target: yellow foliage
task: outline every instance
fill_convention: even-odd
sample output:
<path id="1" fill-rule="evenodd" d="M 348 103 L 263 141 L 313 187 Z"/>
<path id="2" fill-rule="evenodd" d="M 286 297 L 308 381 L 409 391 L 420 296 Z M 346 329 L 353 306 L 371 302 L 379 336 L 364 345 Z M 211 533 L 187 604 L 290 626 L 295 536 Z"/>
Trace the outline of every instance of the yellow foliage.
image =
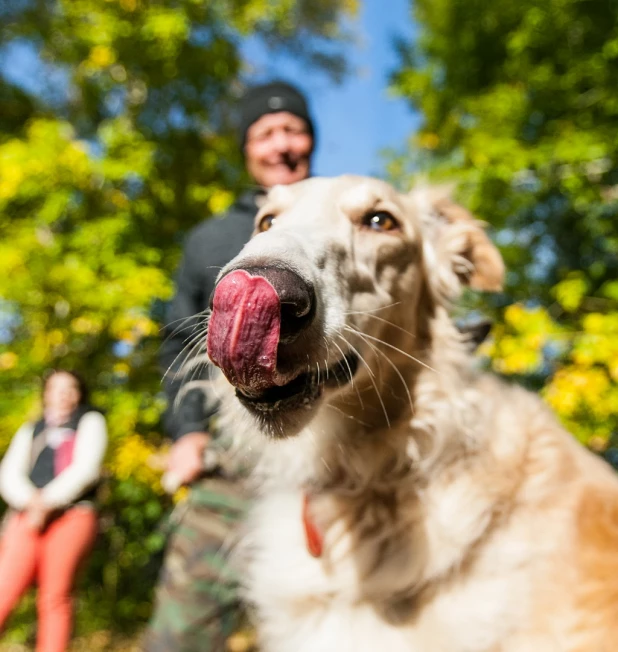
<path id="1" fill-rule="evenodd" d="M 528 308 L 519 303 L 516 303 L 509 306 L 505 309 L 504 318 L 505 323 L 520 333 L 535 333 L 540 335 L 544 338 L 550 334 L 557 331 L 558 327 L 555 325 L 547 312 L 544 308 Z"/>
<path id="2" fill-rule="evenodd" d="M 539 370 L 544 360 L 544 349 L 549 342 L 556 344 L 565 338 L 565 334 L 558 325 L 554 323 L 546 310 L 542 308 L 529 308 L 517 303 L 507 307 L 504 312 L 504 323 L 497 325 L 494 329 L 494 339 L 483 347 L 483 353 L 491 357 L 493 368 L 500 373 L 511 374 L 529 374 Z"/>
<path id="3" fill-rule="evenodd" d="M 502 355 L 500 359 L 494 361 L 494 367 L 498 372 L 506 374 L 523 374 L 533 372 L 539 365 L 542 359 L 539 351 L 535 349 L 527 349 L 523 348 L 517 348 L 510 353 Z"/>
<path id="4" fill-rule="evenodd" d="M 130 12 L 135 11 L 139 4 L 137 0 L 120 0 L 120 3 L 123 9 Z"/>
<path id="5" fill-rule="evenodd" d="M 14 161 L 12 165 L 8 165 L 9 161 L 0 159 L 0 200 L 5 199 L 9 199 L 15 195 L 24 177 L 24 172 Z"/>
<path id="6" fill-rule="evenodd" d="M 3 246 L 0 246 L 0 270 L 5 274 L 12 274 L 20 268 L 24 268 L 24 260 L 22 252 L 14 248 L 14 243 L 7 243 Z"/>
<path id="7" fill-rule="evenodd" d="M 114 373 L 118 375 L 126 376 L 130 373 L 130 369 L 129 365 L 124 362 L 119 362 L 114 364 L 113 369 Z"/>
<path id="8" fill-rule="evenodd" d="M 614 335 L 618 334 L 618 313 L 612 312 L 607 314 L 597 313 L 596 312 L 585 315 L 582 321 L 583 329 L 588 333 L 602 335 Z"/>
<path id="9" fill-rule="evenodd" d="M 434 133 L 422 133 L 418 138 L 418 144 L 421 148 L 428 149 L 432 150 L 437 148 L 440 143 L 440 139 L 438 135 Z"/>
<path id="10" fill-rule="evenodd" d="M 84 334 L 96 334 L 100 332 L 102 328 L 102 323 L 99 321 L 89 317 L 82 316 L 74 319 L 71 322 L 71 328 L 75 333 Z"/>
<path id="11" fill-rule="evenodd" d="M 125 193 L 118 190 L 113 190 L 110 194 L 110 200 L 116 207 L 121 208 L 126 208 L 129 206 L 129 202 L 128 198 Z"/>
<path id="12" fill-rule="evenodd" d="M 50 331 L 48 337 L 48 341 L 51 346 L 56 346 L 65 342 L 66 338 L 66 334 L 61 330 L 55 329 Z"/>
<path id="13" fill-rule="evenodd" d="M 215 214 L 221 213 L 227 210 L 233 201 L 233 195 L 229 192 L 221 190 L 213 192 L 208 201 L 209 209 Z"/>
<path id="14" fill-rule="evenodd" d="M 131 478 L 148 485 L 155 492 L 160 495 L 164 493 L 160 483 L 161 475 L 161 470 L 153 467 L 149 462 L 153 456 L 160 454 L 160 450 L 135 433 L 131 433 L 120 438 L 106 467 L 119 479 L 124 480 Z"/>
<path id="15" fill-rule="evenodd" d="M 612 380 L 616 383 L 618 383 L 618 356 L 614 356 L 608 360 L 608 371 Z M 617 408 L 618 411 L 618 405 Z"/>
<path id="16" fill-rule="evenodd" d="M 574 311 L 580 306 L 585 294 L 588 289 L 588 283 L 582 274 L 578 272 L 573 272 L 567 278 L 556 285 L 553 289 L 553 293 L 558 301 L 566 311 Z"/>
<path id="17" fill-rule="evenodd" d="M 527 312 L 521 304 L 516 303 L 509 306 L 505 309 L 504 314 L 504 318 L 505 322 L 514 326 L 517 327 L 522 324 L 525 320 Z"/>
<path id="18" fill-rule="evenodd" d="M 603 392 L 607 389 L 609 382 L 608 378 L 602 371 L 594 369 L 585 370 L 574 368 L 566 368 L 557 372 L 545 390 L 544 394 L 547 401 L 558 413 L 566 417 L 572 417 L 583 402 L 598 404 Z"/>
<path id="19" fill-rule="evenodd" d="M 127 342 L 131 344 L 135 344 L 144 337 L 153 337 L 158 335 L 159 331 L 159 327 L 153 320 L 138 311 L 134 310 L 127 313 L 121 313 L 113 320 L 110 326 L 110 331 L 115 338 Z"/>
<path id="20" fill-rule="evenodd" d="M 555 410 L 565 426 L 583 442 L 596 450 L 603 449 L 618 424 L 618 313 L 591 313 L 583 316 L 579 330 L 576 323 L 568 329 L 555 323 L 546 310 L 539 308 L 530 309 L 520 304 L 514 304 L 505 309 L 503 322 L 495 326 L 492 340 L 484 344 L 481 352 L 490 357 L 494 370 L 506 374 L 544 374 L 558 367 L 547 379 L 542 394 L 549 405 Z M 562 286 L 562 301 L 570 307 L 581 301 L 581 288 L 575 282 Z"/>
<path id="21" fill-rule="evenodd" d="M 1 354 L 0 355 L 0 370 L 9 370 L 14 368 L 17 365 L 19 357 L 13 352 L 6 352 Z"/>

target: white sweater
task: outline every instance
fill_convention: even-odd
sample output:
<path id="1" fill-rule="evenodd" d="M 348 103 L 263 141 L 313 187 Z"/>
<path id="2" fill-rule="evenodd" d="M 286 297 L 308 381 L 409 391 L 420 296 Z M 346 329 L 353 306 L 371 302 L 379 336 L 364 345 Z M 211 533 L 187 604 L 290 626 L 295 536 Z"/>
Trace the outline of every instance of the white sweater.
<path id="1" fill-rule="evenodd" d="M 63 508 L 76 500 L 99 479 L 108 440 L 105 419 L 100 413 L 92 411 L 85 414 L 80 420 L 78 425 L 71 464 L 40 490 L 44 502 L 51 508 Z M 26 423 L 15 434 L 0 466 L 0 494 L 9 506 L 17 510 L 25 509 L 37 489 L 29 478 L 32 461 L 32 448 L 34 424 Z"/>

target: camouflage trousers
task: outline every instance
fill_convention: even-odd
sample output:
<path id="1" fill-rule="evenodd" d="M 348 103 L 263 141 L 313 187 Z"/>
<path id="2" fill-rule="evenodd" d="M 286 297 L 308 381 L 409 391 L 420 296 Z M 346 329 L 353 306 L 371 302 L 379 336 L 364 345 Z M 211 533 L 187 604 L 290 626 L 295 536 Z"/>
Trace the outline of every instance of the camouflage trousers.
<path id="1" fill-rule="evenodd" d="M 202 479 L 193 485 L 188 500 L 177 507 L 177 513 L 173 515 L 172 530 L 157 591 L 154 611 L 146 633 L 143 645 L 144 652 L 217 652 L 225 650 L 228 637 L 238 629 L 242 619 L 242 611 L 237 594 L 237 581 L 226 560 L 226 551 L 233 540 L 237 525 L 246 510 L 247 502 L 239 482 L 218 477 Z"/>

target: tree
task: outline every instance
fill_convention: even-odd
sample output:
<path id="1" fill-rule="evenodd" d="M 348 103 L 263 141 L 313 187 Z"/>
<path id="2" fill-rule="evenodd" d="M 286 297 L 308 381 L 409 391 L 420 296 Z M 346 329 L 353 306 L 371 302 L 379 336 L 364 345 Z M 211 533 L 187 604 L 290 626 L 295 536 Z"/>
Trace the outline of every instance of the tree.
<path id="1" fill-rule="evenodd" d="M 396 89 L 423 113 L 424 123 L 413 142 L 417 155 L 395 158 L 390 164 L 392 173 L 421 169 L 434 178 L 458 180 L 461 199 L 492 226 L 509 268 L 506 293 L 489 301 L 492 307 L 507 307 L 495 330 L 494 343 L 488 347 L 495 370 L 518 375 L 542 389 L 547 400 L 556 408 L 568 427 L 593 448 L 604 449 L 618 426 L 616 323 L 618 319 L 618 234 L 616 229 L 618 169 L 618 101 L 615 90 L 618 79 L 618 6 L 599 0 L 496 1 L 468 0 L 417 0 L 413 5 L 421 33 L 415 43 L 400 43 L 401 66 L 392 79 Z"/>
<path id="2" fill-rule="evenodd" d="M 272 48 L 283 48 L 337 78 L 344 72 L 342 17 L 355 11 L 355 1 L 180 0 L 170 3 L 142 0 L 0 0 L 0 112 L 0 452 L 17 428 L 38 406 L 38 378 L 47 367 L 64 366 L 81 370 L 95 388 L 95 402 L 106 410 L 112 441 L 108 465 L 109 479 L 103 491 L 105 535 L 91 572 L 86 594 L 100 625 L 133 625 L 147 616 L 155 566 L 151 561 L 161 547 L 160 516 L 165 503 L 156 473 L 146 465 L 161 439 L 159 421 L 163 406 L 156 356 L 162 304 L 171 294 L 171 275 L 176 266 L 183 234 L 195 223 L 228 206 L 235 192 L 247 182 L 233 132 L 233 105 L 243 87 L 245 66 L 239 50 L 243 37 L 255 33 Z M 6 62 L 15 62 L 36 73 L 31 79 L 19 74 Z"/>

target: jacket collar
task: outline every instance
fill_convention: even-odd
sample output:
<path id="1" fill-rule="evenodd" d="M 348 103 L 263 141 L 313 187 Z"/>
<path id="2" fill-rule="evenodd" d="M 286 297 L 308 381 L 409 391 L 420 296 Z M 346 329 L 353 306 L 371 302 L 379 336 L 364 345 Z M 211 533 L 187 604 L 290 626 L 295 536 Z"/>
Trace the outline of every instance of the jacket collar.
<path id="1" fill-rule="evenodd" d="M 266 195 L 266 190 L 262 188 L 253 188 L 242 193 L 235 202 L 237 208 L 249 216 L 253 219 L 259 207 L 259 200 Z"/>

